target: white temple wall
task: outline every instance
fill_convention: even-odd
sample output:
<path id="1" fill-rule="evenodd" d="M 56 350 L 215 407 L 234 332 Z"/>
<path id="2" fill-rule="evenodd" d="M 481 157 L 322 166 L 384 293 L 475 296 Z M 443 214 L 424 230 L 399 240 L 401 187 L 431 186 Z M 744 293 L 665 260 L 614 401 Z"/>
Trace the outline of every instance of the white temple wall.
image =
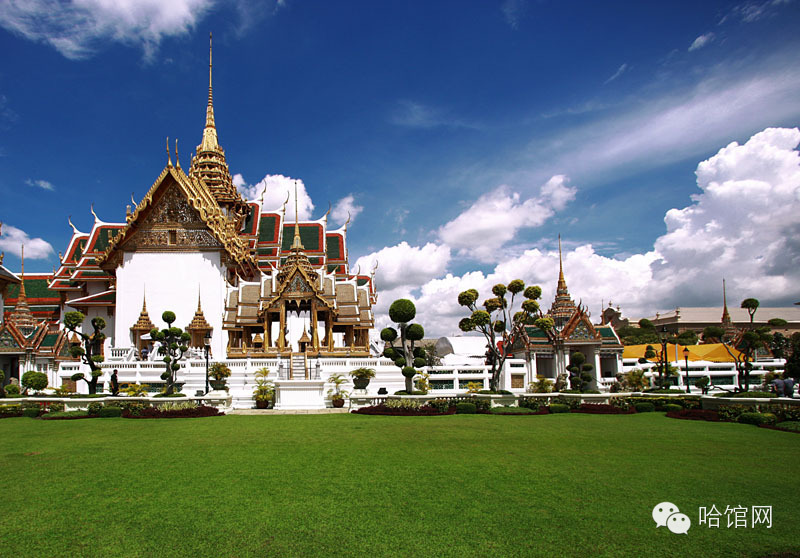
<path id="1" fill-rule="evenodd" d="M 191 321 L 197 308 L 199 288 L 202 308 L 206 321 L 213 327 L 211 349 L 215 358 L 226 358 L 227 334 L 222 328 L 224 305 L 226 271 L 217 252 L 173 253 L 127 253 L 116 272 L 117 284 L 115 347 L 129 347 L 133 345 L 130 329 L 137 321 L 142 308 L 143 296 L 146 292 L 147 309 L 151 320 L 159 330 L 167 326 L 161 319 L 162 312 L 172 310 L 176 316 L 175 326 L 184 329 Z"/>

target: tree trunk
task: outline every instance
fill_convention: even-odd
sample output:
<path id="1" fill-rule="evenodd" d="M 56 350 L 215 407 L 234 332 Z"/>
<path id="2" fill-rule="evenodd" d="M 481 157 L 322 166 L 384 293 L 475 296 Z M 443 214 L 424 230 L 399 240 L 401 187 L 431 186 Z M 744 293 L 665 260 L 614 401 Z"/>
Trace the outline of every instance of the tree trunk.
<path id="1" fill-rule="evenodd" d="M 412 366 L 414 361 L 409 362 L 406 338 L 406 330 L 407 324 L 400 324 L 402 354 L 405 361 L 405 366 Z M 405 390 L 410 394 L 413 390 L 413 378 L 405 377 Z"/>

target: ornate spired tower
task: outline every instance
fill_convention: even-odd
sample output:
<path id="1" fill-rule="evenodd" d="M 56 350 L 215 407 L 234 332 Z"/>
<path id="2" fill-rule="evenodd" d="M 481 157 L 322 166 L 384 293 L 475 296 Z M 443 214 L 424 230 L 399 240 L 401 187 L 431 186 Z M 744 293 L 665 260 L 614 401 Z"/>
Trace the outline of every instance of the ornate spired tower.
<path id="1" fill-rule="evenodd" d="M 209 53 L 209 84 L 205 126 L 201 144 L 197 146 L 197 153 L 192 159 L 188 175 L 192 178 L 202 179 L 217 202 L 224 209 L 238 213 L 242 213 L 246 205 L 235 187 L 226 161 L 224 149 L 219 145 L 214 115 L 212 81 L 212 47 L 210 34 Z"/>
<path id="2" fill-rule="evenodd" d="M 721 320 L 721 326 L 724 331 L 724 339 L 729 340 L 734 338 L 738 334 L 738 330 L 734 325 L 730 316 L 727 306 L 726 289 L 725 280 L 723 277 L 723 312 Z"/>
<path id="3" fill-rule="evenodd" d="M 568 321 L 576 311 L 576 307 L 569 294 L 564 276 L 562 258 L 560 234 L 558 238 L 559 246 L 559 274 L 556 297 L 548 313 L 549 316 L 554 320 L 556 330 L 561 331 Z"/>
<path id="4" fill-rule="evenodd" d="M 21 279 L 19 292 L 17 302 L 13 311 L 8 318 L 9 323 L 13 324 L 21 332 L 27 336 L 36 328 L 37 323 L 31 311 L 27 301 L 25 288 L 24 275 L 24 246 L 22 246 L 21 253 Z"/>

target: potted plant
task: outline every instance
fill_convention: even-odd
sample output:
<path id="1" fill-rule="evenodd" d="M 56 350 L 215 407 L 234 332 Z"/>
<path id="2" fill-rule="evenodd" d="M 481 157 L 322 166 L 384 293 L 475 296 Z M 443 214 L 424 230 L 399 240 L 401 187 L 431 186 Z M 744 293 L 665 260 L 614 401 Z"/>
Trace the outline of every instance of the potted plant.
<path id="1" fill-rule="evenodd" d="M 362 367 L 351 371 L 350 374 L 352 376 L 355 389 L 366 389 L 369 383 L 371 378 L 375 377 L 375 370 L 371 368 Z"/>
<path id="2" fill-rule="evenodd" d="M 346 390 L 341 389 L 341 386 L 347 382 L 346 378 L 341 374 L 334 374 L 329 377 L 328 382 L 334 385 L 328 390 L 327 394 L 332 403 L 333 407 L 340 408 L 344 406 L 345 397 L 349 394 Z"/>
<path id="3" fill-rule="evenodd" d="M 267 379 L 269 374 L 269 369 L 265 367 L 255 371 L 256 383 L 256 387 L 254 391 L 254 397 L 257 409 L 266 409 L 270 408 L 274 405 L 275 387 L 272 381 Z"/>
<path id="4" fill-rule="evenodd" d="M 209 369 L 209 377 L 213 379 L 210 382 L 213 390 L 227 390 L 226 381 L 225 381 L 231 374 L 230 368 L 223 363 L 218 362 L 211 365 Z"/>

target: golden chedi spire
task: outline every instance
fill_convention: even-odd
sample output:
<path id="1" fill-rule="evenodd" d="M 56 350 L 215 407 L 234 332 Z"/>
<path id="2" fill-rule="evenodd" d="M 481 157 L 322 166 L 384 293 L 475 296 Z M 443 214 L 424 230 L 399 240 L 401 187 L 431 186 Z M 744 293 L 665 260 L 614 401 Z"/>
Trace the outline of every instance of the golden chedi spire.
<path id="1" fill-rule="evenodd" d="M 16 303 L 13 311 L 9 316 L 7 320 L 25 335 L 29 335 L 35 328 L 37 323 L 28 305 L 25 288 L 24 267 L 24 244 L 21 247 L 21 279 L 19 291 Z"/>
<path id="2" fill-rule="evenodd" d="M 198 304 L 197 309 L 190 324 L 187 326 L 186 330 L 190 332 L 194 330 L 199 331 L 210 331 L 212 328 L 205 318 L 201 305 L 200 293 L 198 290 Z"/>
<path id="3" fill-rule="evenodd" d="M 143 293 L 143 304 L 141 312 L 139 317 L 136 323 L 130 329 L 133 331 L 149 332 L 156 327 L 155 326 L 150 319 L 146 306 L 146 297 Z"/>
<path id="4" fill-rule="evenodd" d="M 224 149 L 219 145 L 213 107 L 212 67 L 212 38 L 210 33 L 209 42 L 209 83 L 205 125 L 201 144 L 197 146 L 197 153 L 192 159 L 188 175 L 193 178 L 200 179 L 204 182 L 215 199 L 222 206 L 242 210 L 244 203 L 234 184 L 226 161 Z"/>
<path id="5" fill-rule="evenodd" d="M 558 239 L 559 261 L 559 273 L 556 296 L 548 314 L 554 320 L 556 329 L 561 330 L 577 309 L 569 294 L 563 271 L 563 264 L 560 233 Z"/>
<path id="6" fill-rule="evenodd" d="M 291 247 L 290 252 L 278 273 L 277 278 L 280 285 L 291 273 L 294 268 L 301 268 L 305 271 L 307 276 L 313 281 L 318 280 L 318 275 L 311 264 L 307 256 L 300 236 L 299 227 L 299 219 L 297 193 L 297 183 L 295 180 L 295 222 L 293 242 Z"/>

